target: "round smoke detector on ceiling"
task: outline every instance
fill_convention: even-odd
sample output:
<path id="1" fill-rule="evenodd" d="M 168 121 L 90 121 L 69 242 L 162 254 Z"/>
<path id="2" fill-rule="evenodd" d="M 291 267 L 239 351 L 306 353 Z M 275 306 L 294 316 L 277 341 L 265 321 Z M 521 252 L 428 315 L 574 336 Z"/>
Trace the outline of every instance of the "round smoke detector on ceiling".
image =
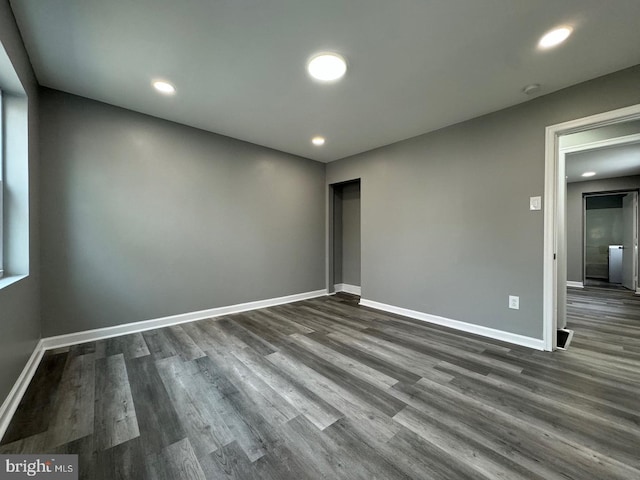
<path id="1" fill-rule="evenodd" d="M 527 95 L 532 95 L 538 93 L 540 89 L 540 84 L 532 84 L 525 86 L 522 90 L 523 93 Z"/>

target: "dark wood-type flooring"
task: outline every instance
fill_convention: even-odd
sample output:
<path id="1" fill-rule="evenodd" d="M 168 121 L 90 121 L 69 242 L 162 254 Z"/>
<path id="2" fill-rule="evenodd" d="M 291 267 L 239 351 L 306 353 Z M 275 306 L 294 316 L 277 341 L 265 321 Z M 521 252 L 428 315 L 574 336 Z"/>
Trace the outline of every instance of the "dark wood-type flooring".
<path id="1" fill-rule="evenodd" d="M 569 328 L 576 329 L 573 341 L 567 352 L 544 353 L 502 343 L 358 306 L 354 297 L 342 294 L 119 337 L 47 352 L 0 446 L 0 453 L 79 453 L 81 479 L 403 479 L 580 479 L 640 479 L 640 299 L 626 292 L 588 289 L 569 292 Z"/>

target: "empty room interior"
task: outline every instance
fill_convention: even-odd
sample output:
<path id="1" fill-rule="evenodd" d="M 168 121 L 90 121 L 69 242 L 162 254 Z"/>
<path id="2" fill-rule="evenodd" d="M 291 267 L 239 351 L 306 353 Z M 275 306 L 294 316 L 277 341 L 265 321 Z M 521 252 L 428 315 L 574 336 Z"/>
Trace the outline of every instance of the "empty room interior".
<path id="1" fill-rule="evenodd" d="M 80 479 L 590 479 L 640 479 L 640 297 L 638 252 L 640 165 L 640 1 L 569 0 L 297 1 L 0 0 L 0 477 L 48 479 L 46 467 Z M 29 464 L 45 470 L 27 478 Z"/>

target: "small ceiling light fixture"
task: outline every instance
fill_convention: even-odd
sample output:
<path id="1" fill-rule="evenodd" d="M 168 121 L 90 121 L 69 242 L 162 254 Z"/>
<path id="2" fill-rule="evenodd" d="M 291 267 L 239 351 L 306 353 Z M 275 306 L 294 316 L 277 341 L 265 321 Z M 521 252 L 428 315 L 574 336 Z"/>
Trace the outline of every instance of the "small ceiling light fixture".
<path id="1" fill-rule="evenodd" d="M 586 172 L 581 175 L 583 177 L 591 177 L 596 175 L 596 172 L 590 171 L 588 172 Z"/>
<path id="2" fill-rule="evenodd" d="M 543 36 L 539 41 L 538 46 L 542 49 L 546 49 L 554 47 L 560 44 L 566 40 L 571 34 L 573 30 L 571 27 L 561 27 L 550 31 Z"/>
<path id="3" fill-rule="evenodd" d="M 164 94 L 169 95 L 174 94 L 176 90 L 174 86 L 171 84 L 165 81 L 158 80 L 153 82 L 153 87 L 158 91 Z"/>
<path id="4" fill-rule="evenodd" d="M 329 82 L 337 80 L 341 78 L 346 74 L 347 66 L 345 59 L 341 56 L 335 53 L 321 53 L 312 57 L 307 64 L 307 70 L 312 77 L 320 81 Z"/>
<path id="5" fill-rule="evenodd" d="M 325 138 L 321 136 L 317 136 L 312 139 L 312 143 L 317 146 L 321 146 L 324 145 L 325 141 Z"/>
<path id="6" fill-rule="evenodd" d="M 540 90 L 540 84 L 532 84 L 525 86 L 522 90 L 523 93 L 527 95 L 532 95 L 536 93 Z"/>

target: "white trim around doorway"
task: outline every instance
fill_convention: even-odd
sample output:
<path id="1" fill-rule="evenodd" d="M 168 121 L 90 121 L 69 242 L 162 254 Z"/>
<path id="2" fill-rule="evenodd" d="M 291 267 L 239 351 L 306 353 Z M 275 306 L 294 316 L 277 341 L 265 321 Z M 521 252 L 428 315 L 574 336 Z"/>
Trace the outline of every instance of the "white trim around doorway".
<path id="1" fill-rule="evenodd" d="M 565 208 L 564 199 L 559 206 L 560 188 L 564 188 L 564 175 L 560 176 L 558 172 L 564 172 L 564 156 L 560 152 L 558 139 L 562 135 L 588 130 L 599 127 L 640 119 L 640 104 L 549 126 L 545 130 L 545 177 L 544 210 L 543 291 L 543 335 L 544 349 L 551 351 L 556 349 L 556 338 L 558 302 L 558 269 L 566 269 L 566 254 L 563 245 L 559 245 L 558 240 L 560 228 L 565 229 L 564 216 L 560 214 L 560 208 Z M 563 225 L 558 225 L 560 218 Z"/>

